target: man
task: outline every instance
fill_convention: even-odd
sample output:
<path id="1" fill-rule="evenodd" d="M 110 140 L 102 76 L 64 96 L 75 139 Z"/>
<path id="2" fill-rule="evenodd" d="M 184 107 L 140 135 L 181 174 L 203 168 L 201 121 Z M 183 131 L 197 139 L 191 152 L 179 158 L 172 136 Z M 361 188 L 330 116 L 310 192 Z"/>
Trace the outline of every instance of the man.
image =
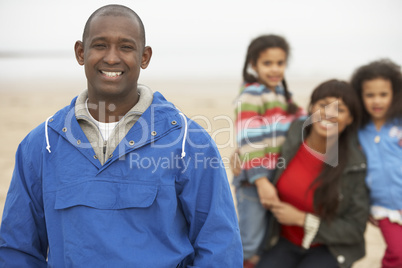
<path id="1" fill-rule="evenodd" d="M 88 90 L 83 92 L 66 107 L 55 114 L 31 132 L 21 143 L 17 151 L 15 167 L 5 206 L 0 232 L 0 267 L 205 267 L 242 267 L 242 252 L 237 220 L 227 179 L 218 150 L 208 134 L 199 126 L 181 113 L 159 93 L 137 84 L 140 71 L 148 66 L 152 55 L 151 47 L 145 46 L 145 32 L 141 20 L 135 12 L 125 6 L 109 5 L 96 10 L 88 20 L 84 30 L 83 39 L 75 44 L 77 62 L 85 67 Z"/>

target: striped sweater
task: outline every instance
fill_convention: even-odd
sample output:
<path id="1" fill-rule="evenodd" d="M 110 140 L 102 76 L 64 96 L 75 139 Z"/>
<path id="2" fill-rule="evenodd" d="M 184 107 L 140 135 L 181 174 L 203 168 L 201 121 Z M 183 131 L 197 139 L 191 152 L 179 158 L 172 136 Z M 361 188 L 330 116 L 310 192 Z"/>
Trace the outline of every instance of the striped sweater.
<path id="1" fill-rule="evenodd" d="M 285 96 L 284 90 L 282 86 L 277 86 L 274 92 L 263 85 L 258 83 L 244 84 L 244 89 L 237 100 L 235 112 L 236 116 L 236 132 L 240 158 L 242 165 L 242 173 L 234 178 L 233 184 L 240 185 L 244 180 L 253 183 L 257 178 L 266 177 L 271 180 L 276 166 L 281 164 L 278 160 L 281 147 L 285 140 L 286 134 L 291 122 L 302 115 L 304 115 L 303 110 L 299 108 L 299 111 L 293 115 L 288 114 L 286 110 L 288 106 Z"/>

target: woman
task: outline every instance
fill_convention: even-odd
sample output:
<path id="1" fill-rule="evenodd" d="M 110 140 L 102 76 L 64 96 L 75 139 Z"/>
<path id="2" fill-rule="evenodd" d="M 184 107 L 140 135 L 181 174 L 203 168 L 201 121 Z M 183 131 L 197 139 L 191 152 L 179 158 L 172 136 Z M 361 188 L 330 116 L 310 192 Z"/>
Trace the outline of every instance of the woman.
<path id="1" fill-rule="evenodd" d="M 257 267 L 349 267 L 365 254 L 364 239 L 364 233 L 369 214 L 369 202 L 368 193 L 365 183 L 366 165 L 365 158 L 357 143 L 356 135 L 357 123 L 360 119 L 360 108 L 357 96 L 349 84 L 345 82 L 336 80 L 330 80 L 319 85 L 312 94 L 309 109 L 310 117 L 305 121 L 298 120 L 293 122 L 288 132 L 287 139 L 282 148 L 281 154 L 283 165 L 278 167 L 273 182 L 276 186 L 280 201 L 275 201 L 270 204 L 274 217 L 269 225 L 268 238 L 265 246 L 265 250 Z"/>

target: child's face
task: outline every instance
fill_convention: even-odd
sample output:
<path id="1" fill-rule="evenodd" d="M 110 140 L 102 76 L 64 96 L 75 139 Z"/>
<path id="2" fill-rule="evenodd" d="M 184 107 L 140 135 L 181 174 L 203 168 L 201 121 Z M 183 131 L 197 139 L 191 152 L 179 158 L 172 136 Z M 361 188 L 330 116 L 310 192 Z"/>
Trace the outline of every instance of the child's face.
<path id="1" fill-rule="evenodd" d="M 362 97 L 365 108 L 368 113 L 371 117 L 373 121 L 378 122 L 385 122 L 387 113 L 391 105 L 392 100 L 393 96 L 392 85 L 391 81 L 386 79 L 380 78 L 364 81 L 362 85 Z"/>
<path id="2" fill-rule="evenodd" d="M 269 48 L 260 53 L 256 63 L 252 67 L 256 72 L 258 76 L 258 81 L 268 87 L 269 89 L 274 90 L 277 85 L 283 80 L 286 64 L 287 56 L 284 50 L 280 48 Z"/>
<path id="3" fill-rule="evenodd" d="M 152 51 L 148 51 L 143 45 L 143 41 L 138 21 L 134 17 L 118 16 L 96 16 L 91 22 L 87 38 L 82 42 L 76 42 L 76 56 L 79 64 L 84 65 L 88 83 L 88 90 L 89 94 L 101 96 L 120 96 L 125 99 L 137 92 L 137 82 L 141 68 L 146 68 L 149 62 Z"/>
<path id="4" fill-rule="evenodd" d="M 316 135 L 324 137 L 334 137 L 344 131 L 345 128 L 353 122 L 353 118 L 348 108 L 344 103 L 342 99 L 337 98 L 333 97 L 327 97 L 319 100 L 311 106 L 311 110 L 313 121 L 312 131 Z"/>

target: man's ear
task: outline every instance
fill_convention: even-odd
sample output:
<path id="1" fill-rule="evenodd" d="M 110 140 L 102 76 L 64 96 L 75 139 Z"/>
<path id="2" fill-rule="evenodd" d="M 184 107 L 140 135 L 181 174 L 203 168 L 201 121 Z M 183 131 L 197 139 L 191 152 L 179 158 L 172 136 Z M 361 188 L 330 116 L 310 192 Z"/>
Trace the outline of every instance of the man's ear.
<path id="1" fill-rule="evenodd" d="M 80 65 L 84 65 L 84 47 L 82 42 L 80 41 L 76 41 L 74 48 L 75 52 L 76 59 L 77 61 Z"/>
<path id="2" fill-rule="evenodd" d="M 144 47 L 144 50 L 142 55 L 141 66 L 142 69 L 146 69 L 148 66 L 150 62 L 152 55 L 152 48 L 148 46 Z"/>

